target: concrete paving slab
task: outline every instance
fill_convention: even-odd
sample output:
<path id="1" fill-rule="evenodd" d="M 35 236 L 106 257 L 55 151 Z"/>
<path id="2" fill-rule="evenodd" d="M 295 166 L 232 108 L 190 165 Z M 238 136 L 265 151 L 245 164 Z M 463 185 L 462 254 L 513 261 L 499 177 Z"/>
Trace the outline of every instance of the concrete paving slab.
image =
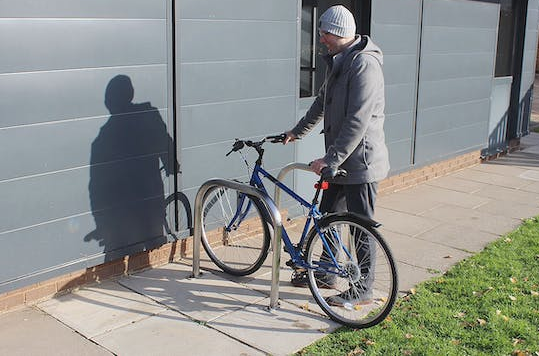
<path id="1" fill-rule="evenodd" d="M 226 355 L 257 356 L 263 353 L 224 335 L 219 332 L 193 322 L 175 311 L 168 310 L 162 313 L 115 330 L 109 333 L 99 336 L 95 341 L 111 350 L 118 355 L 151 355 L 155 356 L 166 355 L 188 355 L 193 356 Z"/>
<path id="2" fill-rule="evenodd" d="M 266 296 L 241 285 L 207 272 L 203 273 L 200 278 L 188 278 L 191 274 L 191 267 L 180 264 L 172 263 L 161 267 L 145 271 L 141 273 L 121 279 L 120 284 L 147 296 L 160 303 L 170 308 L 181 312 L 196 320 L 207 322 L 218 317 L 257 302 Z"/>
<path id="3" fill-rule="evenodd" d="M 413 237 L 388 231 L 384 236 L 389 244 L 395 259 L 400 262 L 403 262 L 409 265 L 423 268 L 434 273 L 441 271 L 445 271 L 461 259 L 471 256 L 471 254 L 461 250 Z"/>
<path id="4" fill-rule="evenodd" d="M 469 227 L 465 226 L 454 225 L 448 222 L 436 227 L 436 228 L 416 236 L 419 239 L 428 241 L 467 252 L 481 252 L 487 244 L 499 238 L 499 235 L 473 229 Z"/>
<path id="5" fill-rule="evenodd" d="M 0 315 L 0 323 L 1 327 L 0 338 L 0 355 L 19 356 L 36 355 L 49 356 L 70 356 L 74 355 L 83 356 L 98 356 L 113 355 L 108 350 L 82 337 L 74 331 L 49 315 L 37 309 L 31 308 L 25 308 Z"/>
<path id="6" fill-rule="evenodd" d="M 520 175 L 519 173 L 519 177 L 525 179 L 535 181 L 539 181 L 539 170 L 535 170 L 525 169 Z"/>
<path id="7" fill-rule="evenodd" d="M 517 176 L 510 176 L 498 174 L 495 174 L 481 170 L 472 168 L 460 171 L 453 174 L 454 177 L 456 177 L 472 181 L 475 181 L 497 186 L 509 188 L 519 188 L 528 184 L 525 179 L 520 178 Z"/>
<path id="8" fill-rule="evenodd" d="M 522 150 L 522 152 L 524 152 L 528 154 L 532 154 L 539 155 L 539 146 L 535 145 L 528 147 Z"/>
<path id="9" fill-rule="evenodd" d="M 447 204 L 467 208 L 474 208 L 483 204 L 490 200 L 487 198 L 457 191 L 450 188 L 446 188 L 431 186 L 425 184 L 413 188 L 407 191 L 405 197 L 411 202 L 415 200 L 421 200 L 426 199 L 435 201 L 441 204 Z"/>
<path id="10" fill-rule="evenodd" d="M 421 199 L 410 199 L 410 195 L 415 193 L 413 193 L 408 190 L 388 195 L 382 196 L 377 199 L 376 207 L 378 213 L 378 208 L 384 208 L 410 214 L 419 215 L 440 205 L 440 202 L 430 197 L 421 197 Z"/>
<path id="11" fill-rule="evenodd" d="M 415 236 L 432 229 L 440 224 L 440 221 L 414 215 L 381 207 L 377 207 L 376 212 L 375 219 L 383 224 L 383 231 L 391 231 L 411 236 Z"/>
<path id="12" fill-rule="evenodd" d="M 280 269 L 279 299 L 296 306 L 302 308 L 308 307 L 308 309 L 322 315 L 325 315 L 312 296 L 310 289 L 307 287 L 296 287 L 292 285 L 290 281 L 293 272 L 291 268 L 286 267 Z M 271 287 L 271 273 L 267 273 L 245 284 L 249 288 L 256 290 L 268 296 L 270 295 Z"/>
<path id="13" fill-rule="evenodd" d="M 534 206 L 532 205 L 515 202 L 508 204 L 504 202 L 497 201 L 493 201 L 477 208 L 477 210 L 481 212 L 485 212 L 494 215 L 498 215 L 510 217 L 521 220 L 528 218 L 533 217 L 539 214 L 539 205 Z"/>
<path id="14" fill-rule="evenodd" d="M 505 207 L 511 206 L 506 203 L 523 203 L 531 206 L 535 206 L 539 207 L 539 194 L 519 189 L 507 188 L 503 187 L 491 186 L 487 186 L 478 191 L 474 193 L 474 195 L 488 198 L 492 201 L 496 201 L 500 204 L 507 206 Z"/>
<path id="15" fill-rule="evenodd" d="M 452 175 L 448 175 L 434 179 L 425 183 L 426 185 L 439 187 L 465 193 L 472 193 L 488 185 L 488 184 L 480 182 L 459 178 Z"/>
<path id="16" fill-rule="evenodd" d="M 97 285 L 86 287 L 69 294 L 38 304 L 39 308 L 77 331 L 89 339 L 114 329 L 137 321 L 165 310 L 165 308 L 148 298 L 121 286 L 117 282 L 108 281 Z"/>
<path id="17" fill-rule="evenodd" d="M 519 177 L 526 171 L 531 169 L 527 167 L 522 167 L 515 165 L 506 165 L 492 164 L 488 161 L 473 167 L 474 170 L 485 172 L 489 174 L 503 175 L 510 177 Z"/>
<path id="18" fill-rule="evenodd" d="M 519 190 L 524 191 L 535 193 L 538 193 L 539 195 L 539 182 L 533 182 L 528 185 L 519 188 Z"/>
<path id="19" fill-rule="evenodd" d="M 282 301 L 279 308 L 271 312 L 267 311 L 268 300 L 266 299 L 254 305 L 249 306 L 243 310 L 228 314 L 209 323 L 208 325 L 222 332 L 257 348 L 271 355 L 290 355 L 336 329 L 339 325 L 326 318 L 314 314 Z"/>
<path id="20" fill-rule="evenodd" d="M 425 213 L 423 217 L 442 222 L 448 222 L 460 226 L 468 227 L 474 231 L 478 230 L 494 234 L 501 235 L 510 231 L 520 225 L 521 221 L 510 217 L 495 215 L 473 209 L 461 208 L 447 205 L 436 208 Z"/>

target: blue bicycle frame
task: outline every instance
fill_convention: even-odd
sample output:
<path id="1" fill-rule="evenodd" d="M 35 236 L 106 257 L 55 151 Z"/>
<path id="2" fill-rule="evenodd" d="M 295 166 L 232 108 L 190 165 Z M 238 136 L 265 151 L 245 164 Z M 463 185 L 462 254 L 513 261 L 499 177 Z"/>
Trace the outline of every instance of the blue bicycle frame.
<path id="1" fill-rule="evenodd" d="M 311 204 L 297 194 L 283 183 L 279 181 L 264 169 L 257 163 L 254 168 L 250 181 L 250 185 L 258 188 L 268 193 L 262 181 L 261 176 L 267 178 L 279 188 L 283 190 L 304 207 L 308 209 L 307 219 L 299 242 L 296 248 L 292 243 L 285 229 L 282 230 L 282 239 L 294 265 L 304 268 L 313 269 L 323 268 L 327 272 L 338 274 L 344 273 L 337 260 L 324 235 L 316 222 L 322 215 L 317 206 L 316 197 Z M 327 251 L 332 263 L 326 262 L 327 266 L 322 266 L 323 262 L 319 261 L 317 266 L 310 266 L 304 259 L 302 255 L 302 249 L 310 227 L 312 222 L 320 237 L 326 251 Z M 239 193 L 236 212 L 230 223 L 226 228 L 227 231 L 233 231 L 245 218 L 250 210 L 252 203 L 250 199 L 246 206 L 244 211 L 242 208 L 247 196 Z M 339 235 L 336 231 L 332 231 L 332 238 L 337 241 L 349 258 L 351 258 L 351 254 L 343 244 Z M 335 267 L 335 271 L 328 271 L 328 267 Z"/>

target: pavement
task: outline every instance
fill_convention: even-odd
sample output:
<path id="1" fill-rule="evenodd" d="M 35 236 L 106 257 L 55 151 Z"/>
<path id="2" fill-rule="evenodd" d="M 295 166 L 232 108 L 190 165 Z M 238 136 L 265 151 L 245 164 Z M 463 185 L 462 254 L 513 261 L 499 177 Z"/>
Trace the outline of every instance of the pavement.
<path id="1" fill-rule="evenodd" d="M 186 260 L 81 288 L 69 294 L 0 315 L 0 355 L 289 355 L 325 336 L 340 326 L 315 312 L 317 307 L 308 289 L 294 288 L 289 284 L 290 268 L 281 266 L 280 307 L 272 312 L 268 311 L 271 276 L 271 255 L 260 271 L 251 277 L 233 278 L 215 271 L 205 256 L 201 266 L 208 268 L 201 278 L 192 279 L 190 261 Z M 482 250 L 487 244 L 520 225 L 523 219 L 539 215 L 539 134 L 532 133 L 521 140 L 522 150 L 424 183 L 409 189 L 379 197 L 375 219 L 383 223 L 381 232 L 388 242 L 398 263 L 400 292 L 405 293 L 420 282 L 440 275 L 456 263 Z"/>

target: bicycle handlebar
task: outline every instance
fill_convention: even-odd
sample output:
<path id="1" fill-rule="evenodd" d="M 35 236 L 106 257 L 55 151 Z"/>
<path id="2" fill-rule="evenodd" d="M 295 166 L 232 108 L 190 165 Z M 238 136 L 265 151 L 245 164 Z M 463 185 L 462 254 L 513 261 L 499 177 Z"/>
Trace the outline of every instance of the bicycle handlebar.
<path id="1" fill-rule="evenodd" d="M 236 139 L 231 150 L 225 155 L 228 156 L 232 153 L 236 152 L 244 148 L 245 146 L 255 148 L 259 155 L 259 160 L 261 163 L 262 156 L 264 151 L 261 146 L 268 140 L 272 143 L 282 143 L 287 137 L 286 132 L 278 135 L 273 136 L 269 136 L 259 141 L 244 140 Z M 347 177 L 347 171 L 339 168 L 334 168 L 326 167 L 321 170 L 321 180 L 330 179 L 338 176 L 343 177 Z"/>
<path id="2" fill-rule="evenodd" d="M 232 149 L 225 155 L 228 156 L 233 152 L 236 152 L 242 149 L 246 146 L 255 148 L 257 151 L 261 149 L 262 145 L 268 140 L 272 143 L 282 143 L 286 138 L 286 132 L 278 135 L 272 136 L 268 136 L 260 141 L 243 140 L 237 139 L 234 143 Z"/>

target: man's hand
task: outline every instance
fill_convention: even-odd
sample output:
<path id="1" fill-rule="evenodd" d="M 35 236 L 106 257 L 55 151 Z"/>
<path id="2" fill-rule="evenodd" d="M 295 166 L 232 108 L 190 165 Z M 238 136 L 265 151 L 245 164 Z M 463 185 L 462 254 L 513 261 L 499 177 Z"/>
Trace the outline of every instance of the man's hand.
<path id="1" fill-rule="evenodd" d="M 286 137 L 283 141 L 283 144 L 287 144 L 288 142 L 292 142 L 296 140 L 297 138 L 298 137 L 291 132 L 292 131 L 287 131 L 286 133 L 285 131 Z"/>
<path id="2" fill-rule="evenodd" d="M 326 167 L 328 166 L 325 161 L 321 158 L 318 159 L 313 161 L 309 164 L 313 172 L 314 172 L 319 175 L 321 175 L 321 170 Z"/>

